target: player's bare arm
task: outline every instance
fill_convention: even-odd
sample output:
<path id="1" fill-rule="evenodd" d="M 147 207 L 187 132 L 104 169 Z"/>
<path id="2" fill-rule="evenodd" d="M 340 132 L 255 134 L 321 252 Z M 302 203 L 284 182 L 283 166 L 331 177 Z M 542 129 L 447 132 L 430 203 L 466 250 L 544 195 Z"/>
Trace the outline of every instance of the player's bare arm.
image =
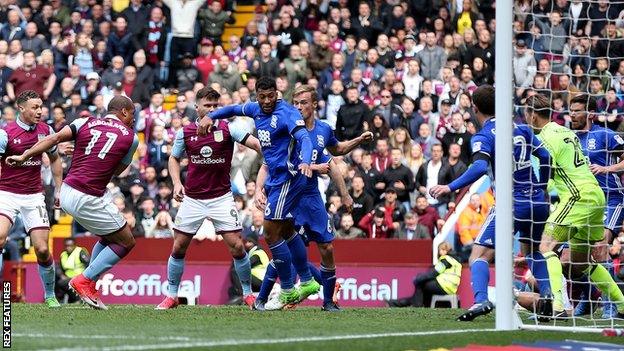
<path id="1" fill-rule="evenodd" d="M 266 200 L 266 195 L 264 190 L 264 186 L 268 172 L 268 166 L 264 163 L 259 170 L 256 180 L 256 191 L 254 197 L 254 203 L 257 209 L 264 211 L 266 204 L 267 198 Z"/>
<path id="2" fill-rule="evenodd" d="M 373 133 L 369 131 L 363 133 L 358 137 L 351 140 L 344 141 L 340 142 L 335 146 L 327 147 L 327 149 L 332 155 L 337 156 L 341 156 L 346 154 L 350 152 L 358 146 L 364 143 L 367 143 L 373 140 Z"/>
<path id="3" fill-rule="evenodd" d="M 174 199 L 179 202 L 182 202 L 185 194 L 184 191 L 184 187 L 181 182 L 180 173 L 181 173 L 180 160 L 174 156 L 170 156 L 168 164 L 169 175 L 171 176 L 174 188 L 173 191 Z"/>
<path id="4" fill-rule="evenodd" d="M 353 205 L 353 200 L 349 193 L 345 182 L 341 172 L 339 163 L 344 161 L 339 161 L 334 157 L 329 163 L 330 172 L 330 176 L 332 180 L 338 188 L 341 198 L 342 204 L 344 205 L 348 212 L 351 212 Z"/>
<path id="5" fill-rule="evenodd" d="M 27 150 L 21 155 L 10 156 L 6 158 L 5 162 L 10 165 L 14 166 L 20 164 L 24 162 L 30 158 L 41 154 L 45 152 L 55 145 L 58 145 L 59 143 L 68 141 L 72 140 L 73 136 L 72 130 L 69 126 L 65 126 L 62 130 L 57 133 L 48 136 L 39 141 L 29 149 Z"/>
<path id="6" fill-rule="evenodd" d="M 611 173 L 615 173 L 619 172 L 624 171 L 624 160 L 623 153 L 619 151 L 611 153 L 621 161 L 617 163 L 609 166 L 601 166 L 597 164 L 590 164 L 590 170 L 594 175 Z"/>
<path id="7" fill-rule="evenodd" d="M 56 208 L 60 208 L 60 191 L 62 183 L 63 175 L 63 171 L 62 162 L 58 152 L 47 152 L 50 160 L 51 169 L 54 181 L 55 186 L 55 190 L 54 194 L 55 198 L 55 202 L 54 203 Z"/>
<path id="8" fill-rule="evenodd" d="M 257 152 L 261 157 L 262 153 L 260 142 L 255 136 L 249 135 L 246 139 L 244 143 L 244 145 L 252 149 Z"/>

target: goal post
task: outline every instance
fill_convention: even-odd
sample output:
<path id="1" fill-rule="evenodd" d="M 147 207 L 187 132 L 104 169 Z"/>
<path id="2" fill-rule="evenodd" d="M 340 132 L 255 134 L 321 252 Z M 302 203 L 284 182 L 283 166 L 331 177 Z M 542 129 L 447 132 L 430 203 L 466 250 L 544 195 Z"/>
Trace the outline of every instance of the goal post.
<path id="1" fill-rule="evenodd" d="M 495 132 L 495 143 L 496 153 L 499 157 L 495 160 L 496 188 L 496 212 L 495 233 L 496 267 L 495 271 L 496 291 L 496 330 L 512 330 L 518 327 L 513 311 L 514 307 L 513 294 L 513 236 L 509 234 L 513 232 L 513 202 L 512 192 L 513 180 L 513 162 L 512 158 L 513 152 L 512 136 L 513 132 L 513 122 L 511 117 L 513 113 L 513 69 L 512 65 L 513 57 L 512 47 L 513 37 L 513 0 L 498 0 L 496 5 L 496 18 L 497 26 L 495 42 L 495 115 L 501 117 L 496 119 Z"/>

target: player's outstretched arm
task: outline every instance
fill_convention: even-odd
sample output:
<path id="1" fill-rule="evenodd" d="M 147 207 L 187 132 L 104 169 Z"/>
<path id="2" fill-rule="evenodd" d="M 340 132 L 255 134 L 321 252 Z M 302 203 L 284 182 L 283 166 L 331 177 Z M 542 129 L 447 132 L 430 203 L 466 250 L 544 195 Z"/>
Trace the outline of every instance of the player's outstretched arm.
<path id="1" fill-rule="evenodd" d="M 351 212 L 353 205 L 353 200 L 348 191 L 338 163 L 339 161 L 334 158 L 329 163 L 330 177 L 337 187 L 341 197 L 342 203 L 346 208 L 348 212 Z"/>
<path id="2" fill-rule="evenodd" d="M 72 140 L 73 138 L 73 133 L 70 126 L 66 126 L 57 133 L 52 134 L 39 141 L 29 149 L 25 151 L 22 155 L 18 155 L 10 156 L 6 158 L 6 163 L 10 165 L 15 165 L 20 164 L 24 162 L 34 156 L 40 155 L 59 143 Z"/>
<path id="3" fill-rule="evenodd" d="M 248 106 L 254 104 L 245 104 L 243 105 L 231 105 L 222 107 L 211 113 L 209 115 L 203 116 L 199 122 L 197 133 L 202 136 L 205 136 L 210 128 L 213 124 L 213 119 L 225 119 L 230 118 L 236 116 L 244 116 L 253 117 L 254 108 Z"/>
<path id="4" fill-rule="evenodd" d="M 328 146 L 327 149 L 332 155 L 337 156 L 345 155 L 363 143 L 367 143 L 373 140 L 373 133 L 369 131 L 362 133 L 359 137 L 349 140 L 340 142 L 333 146 Z"/>
<path id="5" fill-rule="evenodd" d="M 430 195 L 436 198 L 462 188 L 473 183 L 487 173 L 487 167 L 489 162 L 484 159 L 477 159 L 463 174 L 448 185 L 436 185 L 430 189 Z"/>

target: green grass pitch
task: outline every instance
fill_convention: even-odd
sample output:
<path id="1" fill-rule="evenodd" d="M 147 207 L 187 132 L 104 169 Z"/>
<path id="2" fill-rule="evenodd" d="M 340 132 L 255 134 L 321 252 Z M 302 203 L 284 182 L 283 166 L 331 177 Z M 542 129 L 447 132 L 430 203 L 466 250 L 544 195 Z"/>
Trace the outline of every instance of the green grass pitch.
<path id="1" fill-rule="evenodd" d="M 520 331 L 508 332 L 494 332 L 493 314 L 470 323 L 455 322 L 459 310 L 441 309 L 345 309 L 342 313 L 328 314 L 317 308 L 301 308 L 289 311 L 267 312 L 251 311 L 242 307 L 218 307 L 184 306 L 170 311 L 155 311 L 152 306 L 111 305 L 109 311 L 96 311 L 80 305 L 70 305 L 58 310 L 50 310 L 41 305 L 12 304 L 12 349 L 23 350 L 155 350 L 161 349 L 180 350 L 321 350 L 326 351 L 373 350 L 424 350 L 476 344 L 505 345 L 522 341 L 571 339 L 617 343 L 622 341 L 597 334 Z"/>

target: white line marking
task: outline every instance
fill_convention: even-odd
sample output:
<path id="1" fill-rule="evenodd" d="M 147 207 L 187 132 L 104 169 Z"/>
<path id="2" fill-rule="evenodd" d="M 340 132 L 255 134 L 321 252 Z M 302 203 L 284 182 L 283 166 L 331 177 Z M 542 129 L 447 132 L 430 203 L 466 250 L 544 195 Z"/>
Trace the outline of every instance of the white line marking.
<path id="1" fill-rule="evenodd" d="M 43 338 L 76 339 L 107 339 L 111 340 L 116 339 L 128 339 L 143 340 L 147 338 L 155 340 L 168 341 L 190 341 L 195 339 L 188 337 L 178 336 L 156 337 L 151 336 L 139 337 L 131 335 L 93 335 L 85 334 L 81 335 L 63 334 L 55 334 L 33 333 L 13 333 L 12 335 L 16 337 L 35 338 Z"/>
<path id="2" fill-rule="evenodd" d="M 159 349 L 175 349 L 205 347 L 203 348 L 230 346 L 257 345 L 262 345 L 283 344 L 301 342 L 315 342 L 381 338 L 394 337 L 417 336 L 442 335 L 476 332 L 491 332 L 496 330 L 492 328 L 490 329 L 475 329 L 453 330 L 446 330 L 419 332 L 403 332 L 387 333 L 365 334 L 342 335 L 307 337 L 301 337 L 278 339 L 233 340 L 209 341 L 200 340 L 188 342 L 171 344 L 128 345 L 113 346 L 107 347 L 90 347 L 60 348 L 42 351 L 111 351 L 132 350 L 137 351 Z M 61 337 L 58 335 L 46 335 L 46 337 Z M 112 338 L 124 338 L 119 335 Z M 29 334 L 21 334 L 25 336 Z"/>

